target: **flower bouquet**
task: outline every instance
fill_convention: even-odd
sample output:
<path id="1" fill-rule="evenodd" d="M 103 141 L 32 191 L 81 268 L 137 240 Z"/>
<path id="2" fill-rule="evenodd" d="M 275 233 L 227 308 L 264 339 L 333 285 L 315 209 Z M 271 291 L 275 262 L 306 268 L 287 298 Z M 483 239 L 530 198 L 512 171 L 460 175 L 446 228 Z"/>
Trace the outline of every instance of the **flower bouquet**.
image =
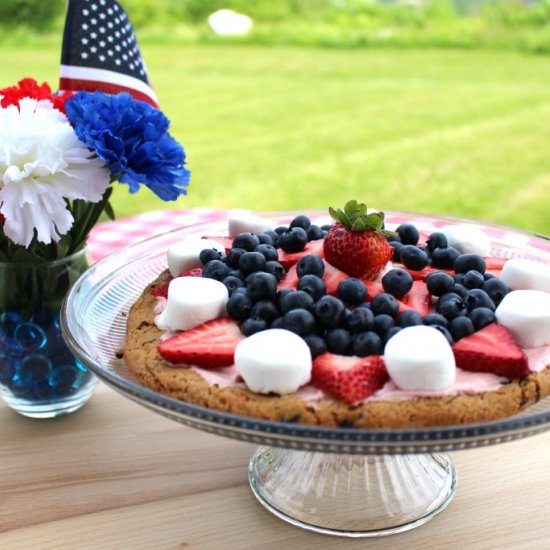
<path id="1" fill-rule="evenodd" d="M 23 79 L 17 86 L 0 89 L 0 393 L 12 407 L 29 416 L 53 416 L 59 414 L 58 408 L 50 406 L 52 401 L 67 400 L 62 412 L 70 412 L 75 396 L 88 382 L 91 376 L 69 352 L 62 340 L 59 324 L 59 308 L 69 287 L 88 266 L 85 251 L 86 237 L 103 214 L 112 219 L 114 214 L 109 201 L 115 182 L 128 185 L 132 194 L 144 186 L 164 200 L 174 200 L 186 192 L 189 179 L 183 147 L 168 133 L 169 121 L 161 111 L 127 93 L 111 94 L 99 91 L 53 94 L 47 84 L 40 85 L 32 79 Z M 36 403 L 45 403 L 37 413 Z M 21 399 L 27 404 L 22 411 Z"/>

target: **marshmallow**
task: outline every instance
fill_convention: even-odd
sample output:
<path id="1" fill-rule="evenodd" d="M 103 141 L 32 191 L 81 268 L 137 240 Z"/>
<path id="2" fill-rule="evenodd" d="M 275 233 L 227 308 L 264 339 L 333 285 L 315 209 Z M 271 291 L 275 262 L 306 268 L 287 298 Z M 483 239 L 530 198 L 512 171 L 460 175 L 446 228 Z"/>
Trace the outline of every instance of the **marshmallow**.
<path id="1" fill-rule="evenodd" d="M 520 346 L 526 348 L 531 348 L 550 344 L 550 293 L 534 290 L 515 290 L 507 294 L 496 309 L 495 314 L 497 321 L 509 329 Z"/>
<path id="2" fill-rule="evenodd" d="M 526 259 L 517 258 L 508 260 L 504 265 L 500 278 L 509 288 L 513 290 L 526 289 L 550 292 L 550 265 L 538 261 Z"/>
<path id="3" fill-rule="evenodd" d="M 434 327 L 418 325 L 405 328 L 400 331 L 389 340 L 384 350 L 384 359 L 388 373 L 393 381 L 400 389 L 407 390 L 435 391 L 445 389 L 455 381 L 456 371 L 455 359 L 450 345 L 445 337 Z"/>
<path id="4" fill-rule="evenodd" d="M 235 367 L 243 379 L 247 387 L 253 392 L 266 394 L 273 392 L 281 395 L 295 392 L 300 387 L 308 383 L 311 379 L 312 361 L 309 348 L 303 339 L 290 331 L 282 329 L 269 329 L 254 334 L 243 340 L 237 346 L 235 352 Z"/>
<path id="5" fill-rule="evenodd" d="M 167 253 L 167 259 L 170 272 L 173 277 L 175 277 L 186 271 L 202 266 L 199 257 L 201 251 L 205 249 L 214 249 L 221 253 L 222 257 L 225 256 L 225 248 L 223 244 L 214 240 L 198 238 L 186 239 L 169 247 Z"/>
<path id="6" fill-rule="evenodd" d="M 156 319 L 157 327 L 163 330 L 187 330 L 225 314 L 225 308 L 228 298 L 228 291 L 224 284 L 213 279 L 198 277 L 179 277 L 172 280 L 169 286 L 167 303 L 165 309 Z"/>
<path id="7" fill-rule="evenodd" d="M 260 234 L 275 227 L 276 223 L 271 220 L 263 218 L 245 210 L 232 210 L 229 215 L 228 224 L 228 232 L 230 237 L 234 237 L 241 233 L 249 233 Z"/>
<path id="8" fill-rule="evenodd" d="M 469 225 L 449 225 L 437 230 L 446 235 L 449 246 L 454 248 L 461 253 L 467 253 L 478 254 L 484 256 L 489 256 L 491 251 L 491 243 L 489 237 L 481 230 Z"/>

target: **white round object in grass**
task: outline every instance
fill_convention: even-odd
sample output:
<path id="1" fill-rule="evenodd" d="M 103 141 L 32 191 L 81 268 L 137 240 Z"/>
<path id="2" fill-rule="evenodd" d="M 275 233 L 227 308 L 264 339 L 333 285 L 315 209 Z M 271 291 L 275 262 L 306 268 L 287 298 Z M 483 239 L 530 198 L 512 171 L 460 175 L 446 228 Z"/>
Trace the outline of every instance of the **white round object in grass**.
<path id="1" fill-rule="evenodd" d="M 254 334 L 243 340 L 237 346 L 235 352 L 235 368 L 242 377 L 246 385 L 251 391 L 264 394 L 273 393 L 281 395 L 295 392 L 302 386 L 308 383 L 311 378 L 312 362 L 309 348 L 303 339 L 290 331 L 282 329 L 269 329 Z"/>
<path id="2" fill-rule="evenodd" d="M 537 290 L 546 292 L 550 292 L 550 265 L 534 260 L 518 258 L 514 258 L 507 261 L 504 265 L 500 278 L 511 290 Z"/>
<path id="3" fill-rule="evenodd" d="M 168 265 L 171 275 L 175 277 L 186 271 L 203 266 L 199 258 L 201 251 L 207 249 L 214 249 L 220 253 L 223 258 L 225 255 L 225 248 L 223 244 L 217 241 L 209 239 L 194 238 L 190 238 L 174 244 L 169 247 L 167 253 L 167 257 Z"/>
<path id="4" fill-rule="evenodd" d="M 516 290 L 508 293 L 503 299 L 495 311 L 495 315 L 498 322 L 508 328 L 512 333 L 517 343 L 524 348 L 532 348 L 550 344 L 550 293 L 534 290 Z"/>
<path id="5" fill-rule="evenodd" d="M 156 319 L 157 326 L 163 330 L 188 330 L 208 321 L 219 317 L 225 314 L 225 308 L 228 298 L 228 291 L 224 284 L 213 279 L 198 277 L 179 277 L 172 280 L 169 286 L 167 302 L 165 309 Z"/>
<path id="6" fill-rule="evenodd" d="M 261 234 L 268 230 L 273 229 L 276 225 L 274 221 L 258 216 L 246 210 L 233 210 L 229 213 L 228 224 L 228 233 L 230 237 L 234 237 L 242 233 L 246 233 Z"/>
<path id="7" fill-rule="evenodd" d="M 420 391 L 436 391 L 445 389 L 455 381 L 456 371 L 455 359 L 451 347 L 445 337 L 435 328 L 428 326 L 411 326 L 403 329 L 393 336 L 385 346 L 384 359 L 388 373 L 395 384 L 403 390 Z"/>
<path id="8" fill-rule="evenodd" d="M 475 227 L 461 224 L 463 225 L 449 225 L 437 230 L 446 235 L 449 246 L 454 248 L 461 253 L 476 254 L 484 256 L 490 256 L 491 246 L 489 237 L 481 230 Z"/>

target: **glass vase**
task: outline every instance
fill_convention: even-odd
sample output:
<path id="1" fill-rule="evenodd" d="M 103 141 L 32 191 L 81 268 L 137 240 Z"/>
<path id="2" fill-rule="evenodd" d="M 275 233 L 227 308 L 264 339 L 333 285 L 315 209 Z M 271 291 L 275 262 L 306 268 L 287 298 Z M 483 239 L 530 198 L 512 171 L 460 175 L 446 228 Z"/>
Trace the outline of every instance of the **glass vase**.
<path id="1" fill-rule="evenodd" d="M 69 288 L 89 266 L 86 250 L 56 261 L 27 263 L 0 262 L 0 395 L 11 408 L 22 415 L 37 418 L 50 418 L 73 412 L 81 407 L 88 400 L 98 380 L 71 354 L 62 337 L 59 319 L 62 302 Z"/>

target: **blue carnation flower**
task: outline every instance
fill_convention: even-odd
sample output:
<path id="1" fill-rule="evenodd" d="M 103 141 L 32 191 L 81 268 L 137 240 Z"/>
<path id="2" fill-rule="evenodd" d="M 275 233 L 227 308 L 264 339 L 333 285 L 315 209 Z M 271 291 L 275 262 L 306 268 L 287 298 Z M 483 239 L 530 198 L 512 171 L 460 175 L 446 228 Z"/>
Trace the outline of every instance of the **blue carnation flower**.
<path id="1" fill-rule="evenodd" d="M 135 99 L 128 93 L 113 95 L 100 92 L 79 92 L 65 102 L 66 113 L 79 139 L 105 161 L 113 176 L 121 182 L 129 184 L 130 193 L 137 193 L 142 183 L 163 200 L 176 200 L 180 194 L 185 194 L 191 173 L 184 166 L 186 157 L 183 147 L 168 133 L 169 121 L 163 113 L 144 102 Z"/>

